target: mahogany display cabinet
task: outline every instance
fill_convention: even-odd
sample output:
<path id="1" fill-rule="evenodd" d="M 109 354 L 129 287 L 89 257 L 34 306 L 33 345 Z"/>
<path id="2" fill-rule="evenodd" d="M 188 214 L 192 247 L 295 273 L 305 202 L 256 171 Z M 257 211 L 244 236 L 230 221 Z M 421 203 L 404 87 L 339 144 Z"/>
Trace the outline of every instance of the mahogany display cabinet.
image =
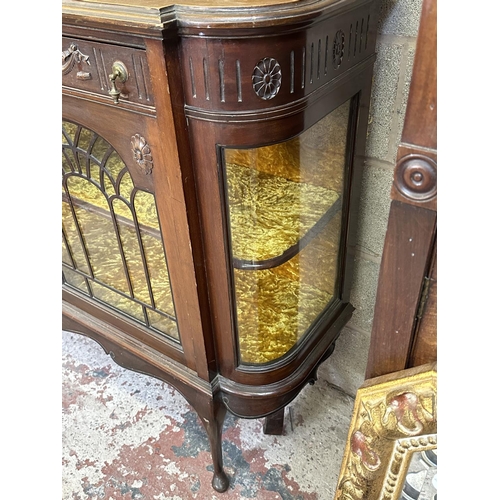
<path id="1" fill-rule="evenodd" d="M 245 418 L 267 417 L 265 432 L 278 433 L 282 425 L 283 409 L 307 383 L 315 380 L 317 367 L 333 352 L 335 341 L 352 314 L 353 306 L 349 303 L 360 179 L 362 170 L 375 49 L 378 3 L 358 0 L 221 0 L 211 3 L 204 0 L 182 0 L 173 6 L 157 0 L 63 0 L 62 81 L 62 221 L 63 329 L 94 338 L 120 365 L 163 380 L 178 389 L 196 410 L 209 436 L 214 466 L 213 488 L 222 492 L 230 485 L 222 464 L 221 431 L 226 411 Z"/>

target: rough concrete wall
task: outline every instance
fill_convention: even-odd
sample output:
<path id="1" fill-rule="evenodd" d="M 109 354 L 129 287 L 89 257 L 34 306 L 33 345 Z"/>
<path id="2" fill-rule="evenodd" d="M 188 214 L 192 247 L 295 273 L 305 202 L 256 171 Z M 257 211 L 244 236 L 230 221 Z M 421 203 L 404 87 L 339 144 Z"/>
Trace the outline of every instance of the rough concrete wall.
<path id="1" fill-rule="evenodd" d="M 398 145 L 402 132 L 411 77 L 422 4 L 422 0 L 382 0 L 378 30 L 377 55 L 374 72 L 365 160 L 361 196 L 361 205 L 355 261 L 354 278 L 351 300 L 356 309 L 351 320 L 341 334 L 334 353 L 328 361 L 320 368 L 319 375 L 353 396 L 364 380 L 370 340 L 379 271 L 390 205 L 390 192 Z"/>

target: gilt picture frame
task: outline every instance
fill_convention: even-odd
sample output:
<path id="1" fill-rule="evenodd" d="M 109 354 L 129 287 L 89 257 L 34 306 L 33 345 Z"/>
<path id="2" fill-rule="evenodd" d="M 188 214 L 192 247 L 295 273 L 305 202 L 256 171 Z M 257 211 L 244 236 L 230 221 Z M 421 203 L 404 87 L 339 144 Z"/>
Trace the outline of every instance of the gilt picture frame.
<path id="1" fill-rule="evenodd" d="M 357 392 L 345 450 L 334 500 L 437 500 L 437 363 L 431 363 L 417 367 L 366 380 Z"/>

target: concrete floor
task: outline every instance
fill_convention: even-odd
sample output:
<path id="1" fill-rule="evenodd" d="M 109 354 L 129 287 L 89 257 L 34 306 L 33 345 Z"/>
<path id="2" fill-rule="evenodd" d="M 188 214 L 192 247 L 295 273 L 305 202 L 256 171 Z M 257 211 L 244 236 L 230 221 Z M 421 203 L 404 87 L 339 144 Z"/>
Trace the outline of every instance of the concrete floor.
<path id="1" fill-rule="evenodd" d="M 212 476 L 208 440 L 195 412 L 180 394 L 163 382 L 122 368 L 113 362 L 95 342 L 80 335 L 64 332 L 62 336 L 63 468 L 63 500 L 106 499 L 188 500 L 238 499 L 333 500 L 354 402 L 352 398 L 320 378 L 314 386 L 307 386 L 287 409 L 284 436 L 269 436 L 262 433 L 263 419 L 245 420 L 228 415 L 224 426 L 223 445 L 225 469 L 230 478 L 230 489 L 224 493 L 216 493 L 211 486 Z"/>

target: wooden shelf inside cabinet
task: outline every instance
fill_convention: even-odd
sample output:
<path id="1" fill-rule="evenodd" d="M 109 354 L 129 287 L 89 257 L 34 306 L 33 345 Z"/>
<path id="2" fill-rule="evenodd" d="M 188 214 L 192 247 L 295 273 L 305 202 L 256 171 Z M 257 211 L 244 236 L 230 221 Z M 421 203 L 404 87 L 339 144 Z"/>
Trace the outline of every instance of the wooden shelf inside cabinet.
<path id="1" fill-rule="evenodd" d="M 247 1 L 215 6 L 196 0 L 175 5 L 159 2 L 63 0 L 63 117 L 62 162 L 63 328 L 90 336 L 102 345 L 121 365 L 158 378 L 176 387 L 196 409 L 209 437 L 214 467 L 213 488 L 224 492 L 230 484 L 222 465 L 221 432 L 226 410 L 245 418 L 268 417 L 268 432 L 277 432 L 282 422 L 280 414 L 307 383 L 315 380 L 317 367 L 332 353 L 337 339 L 354 310 L 349 301 L 354 256 L 346 250 L 355 242 L 356 218 L 373 68 L 378 7 L 375 1 L 299 0 L 268 0 L 251 5 Z"/>

